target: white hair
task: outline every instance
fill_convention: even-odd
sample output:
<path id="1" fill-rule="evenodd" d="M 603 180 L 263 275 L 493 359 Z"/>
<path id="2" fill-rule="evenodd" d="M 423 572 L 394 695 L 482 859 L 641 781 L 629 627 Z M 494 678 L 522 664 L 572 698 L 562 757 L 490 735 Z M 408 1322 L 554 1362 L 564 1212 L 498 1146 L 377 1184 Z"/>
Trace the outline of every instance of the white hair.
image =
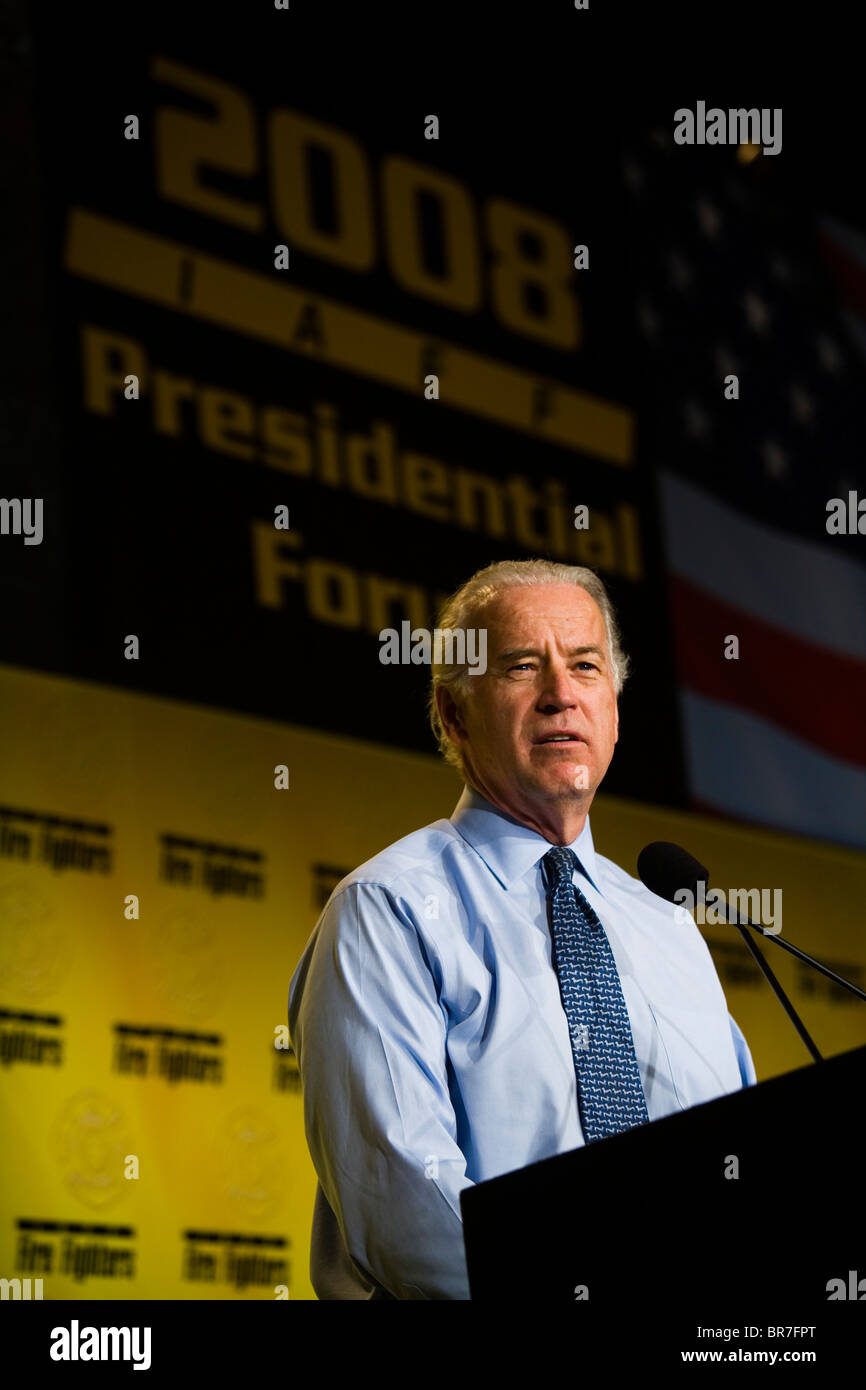
<path id="1" fill-rule="evenodd" d="M 495 562 L 478 571 L 444 602 L 437 617 L 437 627 L 442 630 L 465 629 L 474 625 L 472 620 L 477 613 L 506 589 L 515 586 L 533 586 L 570 583 L 585 590 L 598 604 L 604 620 L 615 692 L 618 697 L 627 678 L 630 662 L 622 648 L 620 633 L 614 610 L 602 580 L 589 568 L 539 559 Z M 466 696 L 472 682 L 467 663 L 445 662 L 443 645 L 443 661 L 431 663 L 431 688 L 428 700 L 428 710 L 431 727 L 444 760 L 462 773 L 463 765 L 460 750 L 450 739 L 441 721 L 436 701 L 437 688 L 444 685 L 459 696 Z"/>

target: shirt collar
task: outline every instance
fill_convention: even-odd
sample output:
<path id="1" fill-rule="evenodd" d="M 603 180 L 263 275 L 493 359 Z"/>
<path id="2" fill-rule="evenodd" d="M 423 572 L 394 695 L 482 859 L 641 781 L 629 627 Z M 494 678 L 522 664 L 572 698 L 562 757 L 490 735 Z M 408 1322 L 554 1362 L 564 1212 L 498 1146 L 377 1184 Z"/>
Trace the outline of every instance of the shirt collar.
<path id="1" fill-rule="evenodd" d="M 450 819 L 462 837 L 473 847 L 503 886 L 508 889 L 540 861 L 553 846 L 540 833 L 524 825 L 494 806 L 478 792 L 467 784 Z M 597 890 L 602 893 L 588 814 L 583 829 L 570 846 L 579 861 L 578 866 Z"/>

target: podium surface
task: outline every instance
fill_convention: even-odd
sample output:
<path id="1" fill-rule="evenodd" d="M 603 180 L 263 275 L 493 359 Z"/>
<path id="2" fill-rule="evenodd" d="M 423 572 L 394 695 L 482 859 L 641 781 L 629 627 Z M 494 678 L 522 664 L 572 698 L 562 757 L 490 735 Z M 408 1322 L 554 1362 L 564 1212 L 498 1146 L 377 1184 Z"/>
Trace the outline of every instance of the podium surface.
<path id="1" fill-rule="evenodd" d="M 643 1303 L 691 1310 L 711 1321 L 720 1310 L 742 1309 L 741 1321 L 764 1325 L 769 1307 L 784 1313 L 789 1324 L 834 1307 L 826 1286 L 837 1278 L 853 1289 L 852 1273 L 862 1280 L 860 1315 L 866 1328 L 866 1218 L 864 1214 L 864 1103 L 866 1099 L 866 1050 L 865 1046 L 468 1188 L 460 1195 L 472 1301 L 583 1302 L 599 1314 L 621 1312 Z"/>

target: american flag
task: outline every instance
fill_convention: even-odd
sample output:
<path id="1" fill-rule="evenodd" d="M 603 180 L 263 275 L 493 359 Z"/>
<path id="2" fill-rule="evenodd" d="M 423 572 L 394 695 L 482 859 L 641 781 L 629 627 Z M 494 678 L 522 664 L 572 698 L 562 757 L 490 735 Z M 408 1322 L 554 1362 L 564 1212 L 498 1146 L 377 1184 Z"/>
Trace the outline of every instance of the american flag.
<path id="1" fill-rule="evenodd" d="M 631 260 L 643 384 L 640 403 L 641 458 L 655 471 L 677 664 L 677 686 L 689 795 L 694 807 L 841 844 L 866 847 L 866 535 L 828 535 L 827 505 L 831 498 L 866 497 L 864 438 L 866 323 L 866 238 L 813 210 L 781 187 L 771 158 L 752 148 L 675 146 L 671 130 L 655 129 L 623 151 L 622 171 L 630 213 Z M 725 399 L 725 378 L 737 376 L 740 399 Z M 739 659 L 725 656 L 732 635 L 739 641 Z"/>

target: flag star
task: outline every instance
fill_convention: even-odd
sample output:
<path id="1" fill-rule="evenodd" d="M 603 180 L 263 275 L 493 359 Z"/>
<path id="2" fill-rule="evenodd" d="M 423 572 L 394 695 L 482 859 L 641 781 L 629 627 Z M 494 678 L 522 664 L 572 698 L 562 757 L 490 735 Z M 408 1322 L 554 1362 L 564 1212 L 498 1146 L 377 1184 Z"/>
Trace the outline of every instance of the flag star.
<path id="1" fill-rule="evenodd" d="M 668 263 L 670 271 L 670 277 L 676 288 L 683 290 L 687 289 L 693 278 L 693 272 L 688 264 L 675 249 L 668 255 Z"/>
<path id="2" fill-rule="evenodd" d="M 825 334 L 821 334 L 817 340 L 818 353 L 822 366 L 830 372 L 834 372 L 842 367 L 842 356 L 837 344 Z"/>
<path id="3" fill-rule="evenodd" d="M 763 450 L 766 472 L 776 478 L 782 476 L 788 470 L 788 459 L 786 453 L 773 441 L 768 440 L 765 444 Z"/>
<path id="4" fill-rule="evenodd" d="M 710 201 L 704 198 L 700 198 L 696 205 L 697 218 L 704 235 L 711 239 L 715 239 L 718 235 L 721 224 L 721 220 L 717 210 Z"/>
<path id="5" fill-rule="evenodd" d="M 645 176 L 639 166 L 630 158 L 623 162 L 623 175 L 624 181 L 627 186 L 633 193 L 637 193 L 641 191 L 645 181 Z"/>
<path id="6" fill-rule="evenodd" d="M 813 418 L 815 407 L 814 398 L 799 386 L 795 385 L 791 389 L 789 394 L 791 402 L 792 415 L 801 423 L 807 423 Z"/>
<path id="7" fill-rule="evenodd" d="M 660 321 L 645 296 L 641 296 L 637 306 L 637 317 L 641 330 L 646 337 L 654 337 L 658 332 L 660 325 Z"/>
<path id="8" fill-rule="evenodd" d="M 745 295 L 743 302 L 747 319 L 751 327 L 759 332 L 763 332 L 769 324 L 769 315 L 766 304 L 756 295 L 750 292 Z"/>
<path id="9" fill-rule="evenodd" d="M 686 432 L 696 438 L 700 438 L 708 432 L 710 422 L 707 415 L 695 401 L 687 401 L 683 408 L 686 419 Z"/>
<path id="10" fill-rule="evenodd" d="M 738 374 L 738 368 L 736 359 L 729 353 L 726 347 L 720 345 L 716 350 L 716 360 L 718 369 L 723 376 L 734 375 Z"/>

